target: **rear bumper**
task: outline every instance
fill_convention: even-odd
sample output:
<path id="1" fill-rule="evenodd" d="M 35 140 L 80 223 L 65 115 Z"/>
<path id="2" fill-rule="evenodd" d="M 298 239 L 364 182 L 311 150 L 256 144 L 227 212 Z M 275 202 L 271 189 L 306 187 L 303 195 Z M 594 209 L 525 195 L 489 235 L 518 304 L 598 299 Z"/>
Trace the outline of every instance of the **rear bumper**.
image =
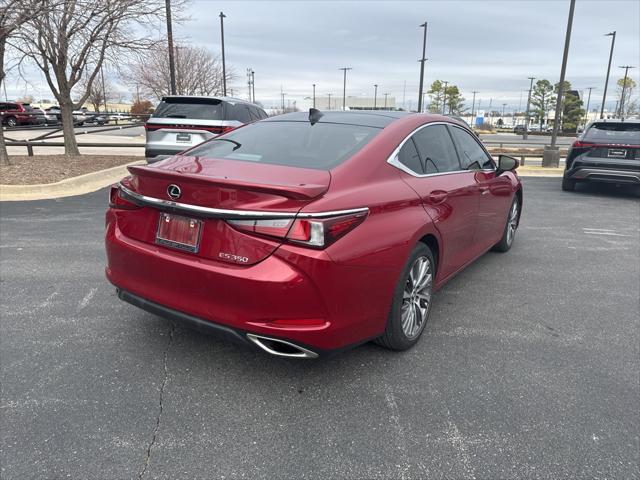
<path id="1" fill-rule="evenodd" d="M 240 266 L 210 260 L 157 245 L 144 243 L 124 236 L 110 210 L 107 216 L 106 247 L 108 263 L 106 270 L 107 279 L 121 291 L 120 298 L 159 315 L 185 320 L 201 329 L 210 327 L 227 338 L 245 343 L 247 334 L 254 334 L 287 341 L 307 348 L 321 355 L 345 349 L 379 336 L 384 330 L 395 279 L 383 268 L 357 268 L 336 264 L 324 251 L 311 251 L 297 247 L 283 246 L 261 262 L 250 266 Z"/>
<path id="2" fill-rule="evenodd" d="M 591 167 L 578 167 L 566 173 L 566 177 L 573 180 L 584 181 L 596 181 L 618 183 L 623 183 L 640 184 L 640 170 L 618 169 Z"/>

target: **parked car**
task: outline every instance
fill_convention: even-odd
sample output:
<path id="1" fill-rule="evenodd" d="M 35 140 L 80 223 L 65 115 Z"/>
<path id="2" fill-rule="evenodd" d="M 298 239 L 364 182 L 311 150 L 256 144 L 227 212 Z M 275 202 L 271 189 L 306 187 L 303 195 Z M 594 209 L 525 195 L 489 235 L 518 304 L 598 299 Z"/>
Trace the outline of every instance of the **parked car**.
<path id="1" fill-rule="evenodd" d="M 615 183 L 640 184 L 640 120 L 628 120 L 612 119 L 610 120 L 598 120 L 588 125 L 585 131 L 572 145 L 567 154 L 562 184 L 562 189 L 566 191 L 573 191 L 577 182 L 588 181 L 610 182 Z"/>
<path id="2" fill-rule="evenodd" d="M 109 123 L 109 117 L 106 113 L 94 112 L 86 112 L 86 116 L 87 118 L 84 123 L 87 124 L 92 124 L 101 126 Z"/>
<path id="3" fill-rule="evenodd" d="M 62 117 L 60 108 L 56 106 L 53 106 L 46 109 L 45 110 L 46 115 L 53 119 L 54 117 L 58 125 L 62 122 Z"/>
<path id="4" fill-rule="evenodd" d="M 44 110 L 38 107 L 33 107 L 33 112 L 35 115 L 33 124 L 38 125 L 46 125 L 47 123 L 47 115 L 44 111 Z"/>
<path id="5" fill-rule="evenodd" d="M 40 108 L 36 108 L 36 109 L 40 115 L 39 116 L 39 117 L 44 119 L 44 124 L 49 125 L 56 125 L 60 123 L 59 117 L 56 113 L 50 112 L 47 108 L 47 110 Z"/>
<path id="6" fill-rule="evenodd" d="M 147 159 L 150 163 L 180 152 L 244 124 L 267 118 L 267 113 L 261 108 L 254 104 L 234 98 L 222 97 L 175 96 L 164 97 L 149 120 L 145 123 L 146 139 L 145 152 Z"/>
<path id="7" fill-rule="evenodd" d="M 88 118 L 86 112 L 81 109 L 79 110 L 73 110 L 72 115 L 74 126 L 82 126 Z M 53 106 L 46 109 L 45 111 L 48 115 L 57 117 L 57 123 L 62 123 L 62 117 L 61 108 L 58 106 Z"/>
<path id="8" fill-rule="evenodd" d="M 2 122 L 9 127 L 13 127 L 25 125 L 33 125 L 37 124 L 37 115 L 33 115 L 36 113 L 33 107 L 29 103 L 13 102 L 0 102 L 0 114 L 2 114 Z"/>
<path id="9" fill-rule="evenodd" d="M 73 116 L 73 121 L 75 126 L 82 126 L 86 122 L 88 118 L 88 113 L 84 110 L 80 109 L 78 110 L 74 110 L 72 114 Z"/>
<path id="10" fill-rule="evenodd" d="M 518 134 L 523 134 L 525 131 L 525 127 L 526 126 L 518 124 L 520 125 L 516 125 L 513 130 L 513 133 Z M 527 131 L 531 131 L 531 129 L 530 129 Z"/>
<path id="11" fill-rule="evenodd" d="M 471 131 L 460 122 L 435 115 L 394 112 L 322 112 L 312 109 L 309 114 L 300 112 L 276 116 L 236 129 L 153 165 L 128 167 L 131 175 L 112 187 L 106 219 L 107 278 L 116 286 L 119 298 L 148 311 L 190 324 L 279 356 L 312 358 L 372 340 L 390 349 L 403 350 L 417 343 L 431 313 L 433 293 L 459 271 L 490 249 L 504 252 L 512 247 L 522 208 L 522 185 L 515 171 L 517 160 L 501 155 L 497 164 Z M 498 291 L 483 290 L 485 300 L 500 302 Z"/>

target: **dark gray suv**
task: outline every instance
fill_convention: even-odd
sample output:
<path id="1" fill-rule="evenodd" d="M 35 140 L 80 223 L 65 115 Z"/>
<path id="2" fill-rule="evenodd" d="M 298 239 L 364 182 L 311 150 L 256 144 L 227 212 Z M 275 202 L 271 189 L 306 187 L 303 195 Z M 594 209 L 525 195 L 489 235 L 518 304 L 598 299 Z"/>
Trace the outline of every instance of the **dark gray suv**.
<path id="1" fill-rule="evenodd" d="M 640 120 L 626 120 L 614 119 L 612 120 L 599 120 L 588 125 L 583 134 L 576 140 L 568 151 L 562 185 L 562 189 L 566 191 L 574 190 L 576 183 L 583 181 L 594 181 L 620 183 L 640 184 Z"/>
<path id="2" fill-rule="evenodd" d="M 180 96 L 168 96 L 163 98 L 153 114 L 145 124 L 146 137 L 145 152 L 147 161 L 151 163 L 183 151 L 221 134 L 245 124 L 267 118 L 266 112 L 255 104 L 235 98 L 226 97 Z"/>

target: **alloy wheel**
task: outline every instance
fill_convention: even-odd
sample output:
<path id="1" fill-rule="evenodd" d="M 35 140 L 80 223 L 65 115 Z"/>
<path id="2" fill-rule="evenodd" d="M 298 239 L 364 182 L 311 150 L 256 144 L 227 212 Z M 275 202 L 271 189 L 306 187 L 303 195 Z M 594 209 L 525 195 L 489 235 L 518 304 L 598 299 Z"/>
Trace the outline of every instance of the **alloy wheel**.
<path id="1" fill-rule="evenodd" d="M 507 226 L 507 242 L 509 245 L 512 243 L 518 224 L 518 202 L 514 201 L 510 211 Z"/>
<path id="2" fill-rule="evenodd" d="M 422 256 L 416 259 L 411 268 L 404 288 L 401 312 L 401 321 L 403 332 L 408 339 L 414 339 L 420 334 L 426 322 L 431 300 L 433 281 L 431 263 L 428 257 Z"/>

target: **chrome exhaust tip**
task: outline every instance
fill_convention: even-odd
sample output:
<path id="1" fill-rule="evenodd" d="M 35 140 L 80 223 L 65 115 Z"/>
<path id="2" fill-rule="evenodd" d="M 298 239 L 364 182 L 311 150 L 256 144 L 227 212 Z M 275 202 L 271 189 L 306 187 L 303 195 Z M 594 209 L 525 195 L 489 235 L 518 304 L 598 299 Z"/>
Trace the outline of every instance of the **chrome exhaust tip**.
<path id="1" fill-rule="evenodd" d="M 292 358 L 317 358 L 318 354 L 312 351 L 294 344 L 290 342 L 278 339 L 252 334 L 246 334 L 248 339 L 267 353 L 278 356 Z"/>

